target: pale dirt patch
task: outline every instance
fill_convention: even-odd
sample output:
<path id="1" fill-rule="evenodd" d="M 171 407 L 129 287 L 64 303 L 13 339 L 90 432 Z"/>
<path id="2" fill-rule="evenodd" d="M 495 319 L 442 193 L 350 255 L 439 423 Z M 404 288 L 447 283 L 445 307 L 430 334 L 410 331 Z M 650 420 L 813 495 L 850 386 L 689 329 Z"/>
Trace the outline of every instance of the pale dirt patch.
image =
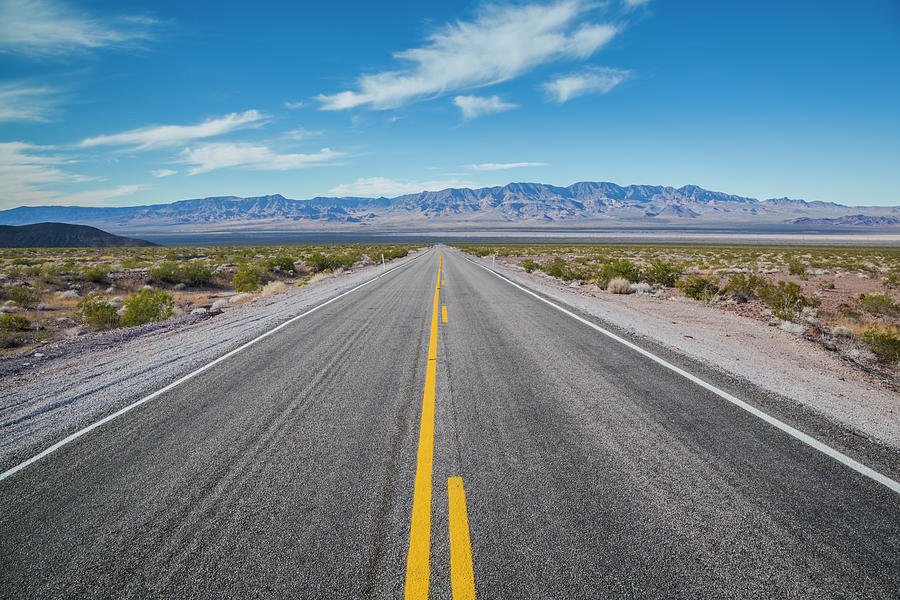
<path id="1" fill-rule="evenodd" d="M 668 299 L 642 294 L 616 295 L 590 290 L 585 286 L 574 288 L 559 280 L 536 273 L 528 274 L 515 264 L 516 260 L 497 259 L 496 269 L 513 281 L 585 312 L 611 322 L 636 335 L 654 340 L 682 354 L 735 375 L 763 389 L 793 400 L 846 427 L 896 449 L 900 449 L 900 395 L 883 379 L 854 368 L 833 352 L 757 319 L 678 296 Z M 854 277 L 844 293 L 874 290 L 880 283 Z M 491 260 L 488 256 L 480 262 L 490 267 Z"/>

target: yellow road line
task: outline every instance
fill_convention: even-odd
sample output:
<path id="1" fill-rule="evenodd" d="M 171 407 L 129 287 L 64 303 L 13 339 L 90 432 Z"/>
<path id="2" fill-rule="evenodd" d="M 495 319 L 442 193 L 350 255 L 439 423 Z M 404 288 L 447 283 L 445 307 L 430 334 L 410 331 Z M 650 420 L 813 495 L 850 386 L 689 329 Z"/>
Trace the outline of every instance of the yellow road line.
<path id="1" fill-rule="evenodd" d="M 413 503 L 411 521 L 410 542 L 407 560 L 405 599 L 427 599 L 429 590 L 430 566 L 430 535 L 435 412 L 436 356 L 440 278 L 442 259 L 442 253 L 439 259 L 438 278 L 434 294 L 425 385 L 423 399 Z"/>
<path id="2" fill-rule="evenodd" d="M 447 313 L 447 308 L 446 306 L 442 306 L 442 314 L 441 312 L 442 318 L 442 322 L 447 324 L 448 320 Z"/>
<path id="3" fill-rule="evenodd" d="M 442 286 L 445 285 L 445 281 L 443 280 L 441 280 L 441 284 Z"/>
<path id="4" fill-rule="evenodd" d="M 450 477 L 448 481 L 449 525 L 451 560 L 451 583 L 453 600 L 475 600 L 473 564 L 464 487 L 462 477 Z"/>

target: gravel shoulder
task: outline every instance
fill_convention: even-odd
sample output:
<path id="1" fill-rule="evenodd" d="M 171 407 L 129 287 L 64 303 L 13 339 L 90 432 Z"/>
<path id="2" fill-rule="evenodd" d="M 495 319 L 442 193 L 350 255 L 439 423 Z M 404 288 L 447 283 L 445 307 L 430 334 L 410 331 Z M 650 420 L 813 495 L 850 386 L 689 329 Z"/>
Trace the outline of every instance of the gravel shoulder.
<path id="1" fill-rule="evenodd" d="M 380 275 L 384 271 L 380 264 L 364 267 L 281 293 L 231 305 L 219 314 L 187 315 L 164 322 L 103 333 L 95 333 L 47 345 L 32 351 L 0 359 L 0 471 L 5 470 L 40 451 L 59 439 L 170 383 L 309 308 Z M 391 262 L 390 267 L 404 265 L 423 253 L 413 251 L 406 257 Z"/>
<path id="2" fill-rule="evenodd" d="M 571 287 L 538 271 L 530 274 L 497 260 L 495 268 L 506 277 L 534 291 L 615 325 L 631 335 L 643 338 L 793 402 L 820 415 L 856 435 L 872 440 L 894 452 L 900 451 L 900 396 L 880 379 L 853 368 L 835 354 L 786 332 L 753 319 L 716 310 L 699 302 L 685 299 L 661 299 L 646 295 L 617 295 Z M 487 258 L 479 261 L 489 267 L 491 260 Z"/>

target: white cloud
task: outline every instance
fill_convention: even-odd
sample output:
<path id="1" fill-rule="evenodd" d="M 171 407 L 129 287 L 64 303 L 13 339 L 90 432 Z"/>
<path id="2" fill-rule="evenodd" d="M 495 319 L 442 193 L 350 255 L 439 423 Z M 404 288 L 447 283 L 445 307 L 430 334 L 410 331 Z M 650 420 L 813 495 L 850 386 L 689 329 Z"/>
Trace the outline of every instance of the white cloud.
<path id="1" fill-rule="evenodd" d="M 224 168 L 241 168 L 255 170 L 266 170 L 283 171 L 330 164 L 346 156 L 344 152 L 337 152 L 325 147 L 316 153 L 308 154 L 290 153 L 281 155 L 265 146 L 246 143 L 223 143 L 207 143 L 183 150 L 180 155 L 183 163 L 193 165 L 188 171 L 189 176 Z"/>
<path id="2" fill-rule="evenodd" d="M 454 103 L 461 109 L 464 119 L 471 119 L 479 116 L 497 113 L 515 108 L 519 105 L 502 101 L 498 96 L 483 97 L 469 95 L 465 96 L 455 96 Z"/>
<path id="3" fill-rule="evenodd" d="M 285 101 L 284 103 L 284 107 L 290 110 L 294 110 L 299 109 L 305 106 L 305 102 L 299 101 L 295 102 Z"/>
<path id="4" fill-rule="evenodd" d="M 516 168 L 533 167 L 538 167 L 547 166 L 547 163 L 541 162 L 518 162 L 514 163 L 482 163 L 469 165 L 469 169 L 480 171 L 492 171 Z"/>
<path id="5" fill-rule="evenodd" d="M 7 121 L 34 121 L 45 122 L 49 121 L 57 101 L 49 96 L 57 93 L 54 89 L 43 87 L 35 87 L 19 83 L 12 83 L 0 85 L 0 122 Z"/>
<path id="6" fill-rule="evenodd" d="M 8 208 L 21 205 L 44 205 L 81 204 L 85 203 L 100 204 L 109 199 L 134 193 L 150 186 L 143 185 L 124 185 L 106 189 L 90 190 L 73 193 L 64 193 L 53 187 L 94 181 L 97 179 L 67 171 L 61 166 L 75 162 L 57 154 L 53 146 L 41 146 L 20 142 L 6 142 L 0 144 L 0 200 L 3 207 Z"/>
<path id="7" fill-rule="evenodd" d="M 319 130 L 308 130 L 301 126 L 299 126 L 287 132 L 286 131 L 286 136 L 292 139 L 297 140 L 303 140 L 322 135 L 323 131 Z"/>
<path id="8" fill-rule="evenodd" d="M 552 100 L 562 103 L 576 97 L 591 93 L 607 93 L 630 76 L 630 71 L 608 68 L 596 68 L 584 72 L 561 76 L 544 84 L 544 88 Z"/>
<path id="9" fill-rule="evenodd" d="M 376 197 L 392 197 L 425 191 L 434 191 L 452 188 L 473 187 L 473 183 L 456 180 L 408 181 L 398 181 L 383 177 L 370 177 L 368 178 L 360 178 L 352 183 L 341 184 L 329 190 L 328 194 L 333 196 Z"/>
<path id="10" fill-rule="evenodd" d="M 98 18 L 54 0 L 4 0 L 0 5 L 0 53 L 19 53 L 34 56 L 60 54 L 104 47 L 133 45 L 139 41 L 151 39 L 151 27 L 157 24 L 155 20 L 141 16 L 136 16 L 108 19 Z"/>
<path id="11" fill-rule="evenodd" d="M 636 8 L 643 5 L 648 3 L 650 0 L 623 0 L 627 8 L 631 9 Z"/>
<path id="12" fill-rule="evenodd" d="M 424 97 L 435 96 L 451 91 L 494 84 L 517 77 L 539 65 L 565 58 L 586 58 L 613 38 L 617 31 L 616 26 L 583 22 L 586 15 L 593 7 L 582 0 L 568 0 L 547 4 L 489 6 L 483 9 L 473 22 L 457 21 L 428 36 L 425 46 L 396 53 L 395 58 L 409 64 L 404 68 L 359 76 L 356 90 L 318 96 L 322 110 L 342 110 L 365 105 L 375 109 L 395 108 Z"/>
<path id="13" fill-rule="evenodd" d="M 177 171 L 170 169 L 160 169 L 158 170 L 154 170 L 151 172 L 154 177 L 158 178 L 162 178 L 177 174 Z"/>
<path id="14" fill-rule="evenodd" d="M 217 136 L 236 130 L 249 127 L 257 127 L 263 124 L 265 115 L 256 110 L 248 110 L 242 113 L 233 113 L 217 119 L 210 119 L 195 125 L 171 125 L 151 126 L 132 130 L 117 134 L 96 136 L 92 138 L 87 138 L 78 144 L 82 147 L 90 147 L 102 145 L 129 146 L 136 150 L 141 150 L 180 145 L 194 140 Z"/>

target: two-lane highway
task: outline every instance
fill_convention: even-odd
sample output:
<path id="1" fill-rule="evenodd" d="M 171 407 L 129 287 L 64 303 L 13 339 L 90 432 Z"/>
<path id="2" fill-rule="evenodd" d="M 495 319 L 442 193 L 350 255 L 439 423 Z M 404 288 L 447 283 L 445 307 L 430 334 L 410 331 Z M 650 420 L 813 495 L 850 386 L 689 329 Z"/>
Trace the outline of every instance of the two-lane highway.
<path id="1" fill-rule="evenodd" d="M 469 577 L 479 598 L 757 598 L 896 597 L 900 584 L 900 495 L 696 384 L 522 291 L 446 247 L 437 249 L 320 309 L 0 481 L 0 596 L 14 598 L 82 597 L 333 598 L 466 597 Z"/>

